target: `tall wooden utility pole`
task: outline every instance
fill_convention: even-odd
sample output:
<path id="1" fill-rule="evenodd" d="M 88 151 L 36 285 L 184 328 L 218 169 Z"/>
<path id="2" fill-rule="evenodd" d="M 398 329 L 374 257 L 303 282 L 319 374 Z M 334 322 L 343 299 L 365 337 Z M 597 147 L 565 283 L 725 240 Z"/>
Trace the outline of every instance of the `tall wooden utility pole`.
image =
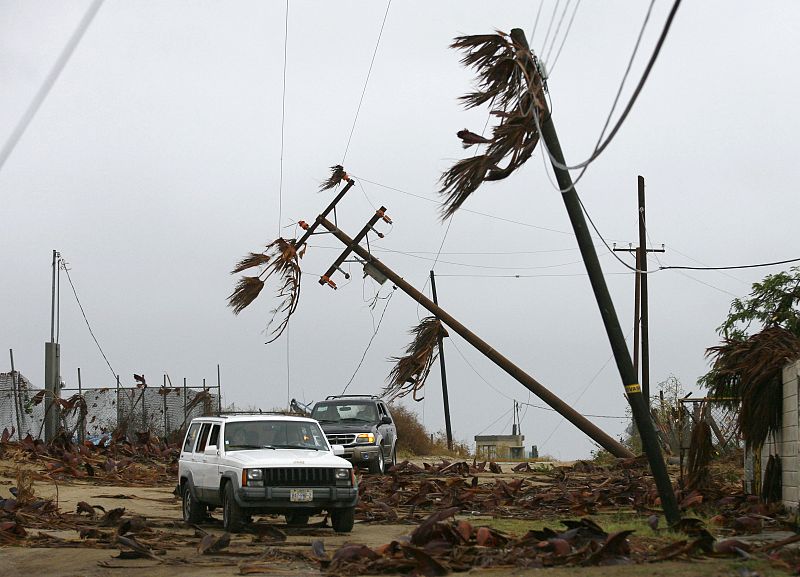
<path id="1" fill-rule="evenodd" d="M 546 99 L 542 97 L 534 104 L 541 109 L 540 135 L 551 155 L 551 162 L 579 247 L 608 337 L 622 382 L 640 435 L 645 453 L 660 496 L 663 510 L 668 523 L 672 525 L 680 521 L 680 513 L 658 440 L 640 384 L 607 286 L 583 211 L 581 203 L 568 170 Z M 523 30 L 516 28 L 511 30 L 510 36 L 518 47 L 518 58 L 525 58 L 526 76 L 534 82 L 528 87 L 531 95 L 540 94 L 544 82 L 531 52 Z"/>
<path id="2" fill-rule="evenodd" d="M 451 423 L 450 416 L 449 399 L 447 385 L 445 361 L 443 345 L 443 339 L 444 335 L 442 330 L 438 337 L 439 361 L 440 361 L 441 377 L 445 421 L 447 441 L 448 450 L 452 450 L 453 446 Z M 438 300 L 437 296 L 434 271 L 431 269 L 430 274 L 433 302 L 438 306 Z"/>
<path id="3" fill-rule="evenodd" d="M 348 247 L 340 258 L 342 262 L 350 252 L 355 253 L 368 265 L 379 272 L 450 328 L 515 379 L 600 445 L 616 457 L 632 457 L 633 453 L 586 418 L 472 332 L 457 320 L 410 284 L 324 217 L 320 216 L 316 220 L 335 237 Z M 381 207 L 360 232 L 357 237 L 363 238 L 379 219 L 385 216 L 385 207 Z M 320 284 L 327 284 L 335 288 L 335 284 L 329 278 L 335 269 L 332 266 L 320 280 Z"/>
<path id="4" fill-rule="evenodd" d="M 633 361 L 634 369 L 639 375 L 639 351 L 641 342 L 641 381 L 644 399 L 649 404 L 650 399 L 649 358 L 649 315 L 647 261 L 647 253 L 665 252 L 664 247 L 658 249 L 646 247 L 646 239 L 647 235 L 645 213 L 645 185 L 643 176 L 638 176 L 638 224 L 639 246 L 635 248 L 613 248 L 617 252 L 635 252 L 636 261 L 634 310 Z"/>
<path id="5" fill-rule="evenodd" d="M 45 441 L 48 443 L 54 439 L 58 431 L 59 419 L 59 413 L 57 400 L 60 395 L 60 346 L 56 341 L 56 298 L 58 267 L 60 263 L 60 253 L 53 249 L 52 260 L 52 285 L 51 308 L 51 340 L 45 343 L 45 410 L 44 425 Z"/>

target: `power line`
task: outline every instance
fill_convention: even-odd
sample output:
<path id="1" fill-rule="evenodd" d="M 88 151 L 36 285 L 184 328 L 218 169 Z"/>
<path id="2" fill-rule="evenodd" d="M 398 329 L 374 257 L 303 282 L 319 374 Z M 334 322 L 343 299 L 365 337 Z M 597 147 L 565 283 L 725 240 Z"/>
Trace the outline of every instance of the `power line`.
<path id="1" fill-rule="evenodd" d="M 563 170 L 575 170 L 580 168 L 584 169 L 573 182 L 573 186 L 579 181 L 585 172 L 585 168 L 600 156 L 616 135 L 627 117 L 639 96 L 660 52 L 673 21 L 681 0 L 675 0 L 652 54 L 636 87 L 620 117 L 615 124 L 607 138 L 603 140 L 605 132 L 615 108 L 634 58 L 637 52 L 645 28 L 653 7 L 654 0 L 651 0 L 648 10 L 627 69 L 619 88 L 616 97 L 594 150 L 588 159 L 580 163 L 571 166 L 563 164 L 554 158 L 550 150 L 544 144 L 544 149 L 554 165 Z M 533 117 L 539 132 L 541 132 L 538 110 L 533 105 Z"/>
<path id="2" fill-rule="evenodd" d="M 540 274 L 536 275 L 514 274 L 501 275 L 489 274 L 482 275 L 476 274 L 437 274 L 437 276 L 446 277 L 479 278 L 535 278 L 558 277 L 583 277 L 587 276 L 587 273 L 557 273 L 555 274 Z M 614 275 L 629 275 L 634 273 L 620 272 L 606 272 L 605 276 Z"/>
<path id="3" fill-rule="evenodd" d="M 527 251 L 481 251 L 473 252 L 467 251 L 445 252 L 440 253 L 443 255 L 475 256 L 491 256 L 514 255 L 545 254 L 543 253 L 573 252 L 579 250 L 576 246 L 571 248 L 551 249 L 547 249 Z M 388 249 L 373 247 L 371 252 L 400 252 L 406 255 L 432 255 L 437 253 L 430 251 L 399 251 Z M 340 251 L 341 247 L 308 244 L 310 248 L 327 249 Z"/>
<path id="4" fill-rule="evenodd" d="M 451 343 L 461 357 L 464 361 L 475 374 L 489 387 L 500 395 L 504 397 L 509 400 L 514 400 L 513 398 L 507 395 L 494 386 L 478 372 L 475 368 L 467 359 L 461 351 L 456 344 L 454 340 L 451 339 Z"/>
<path id="5" fill-rule="evenodd" d="M 554 23 L 560 1 L 561 0 L 557 0 L 555 4 L 553 12 L 551 16 L 545 37 L 542 45 L 542 49 L 540 53 L 544 53 L 552 28 L 553 23 Z"/>
<path id="6" fill-rule="evenodd" d="M 659 267 L 659 270 L 667 270 L 674 269 L 689 270 L 712 271 L 741 269 L 756 268 L 791 263 L 800 261 L 800 258 L 795 258 L 791 259 L 763 263 L 742 265 L 715 267 L 703 267 L 681 266 L 663 266 Z"/>
<path id="7" fill-rule="evenodd" d="M 90 334 L 92 337 L 101 354 L 112 373 L 112 374 L 116 380 L 117 375 L 97 339 L 88 320 L 87 316 L 78 296 L 73 282 L 69 273 L 69 269 L 66 262 L 62 258 L 62 268 L 65 272 L 80 310 Z"/>
<path id="8" fill-rule="evenodd" d="M 621 420 L 628 420 L 630 417 L 622 416 L 605 415 L 593 414 L 580 414 L 585 417 L 599 418 L 603 418 Z M 532 407 L 532 408 L 554 412 L 558 412 L 556 410 L 550 407 L 543 406 L 530 403 L 525 403 L 521 402 L 518 404 Z"/>
<path id="9" fill-rule="evenodd" d="M 534 23 L 530 34 L 531 42 L 532 43 L 535 36 L 536 28 L 537 30 L 539 20 L 543 5 L 543 0 L 540 0 Z"/>
<path id="10" fill-rule="evenodd" d="M 3 167 L 44 101 L 50 92 L 102 5 L 104 0 L 94 0 L 87 10 L 61 52 L 36 93 L 0 152 L 0 172 Z"/>
<path id="11" fill-rule="evenodd" d="M 357 122 L 367 87 L 373 67 L 376 56 L 382 35 L 392 0 L 388 0 L 385 13 L 381 25 L 378 37 L 372 57 L 357 108 L 355 116 L 347 142 L 346 148 L 341 163 L 343 166 L 347 156 L 353 135 Z"/>
<path id="12" fill-rule="evenodd" d="M 507 414 L 513 410 L 514 409 L 509 409 L 501 415 L 490 424 L 478 433 L 477 434 L 476 436 L 479 436 L 489 429 L 501 419 L 507 415 Z"/>
<path id="13" fill-rule="evenodd" d="M 575 7 L 568 23 L 567 29 L 556 54 L 554 58 L 552 63 L 548 67 L 548 75 L 552 76 L 553 71 L 558 61 L 563 48 L 571 30 L 575 17 L 581 2 L 581 0 L 577 0 Z"/>
<path id="14" fill-rule="evenodd" d="M 544 58 L 545 62 L 549 60 L 549 56 L 551 55 L 555 45 L 556 40 L 560 31 L 561 27 L 572 0 L 567 0 L 564 8 L 555 31 L 551 40 L 550 47 L 547 54 Z"/>
<path id="15" fill-rule="evenodd" d="M 377 326 L 376 326 L 372 335 L 356 368 L 340 395 L 344 395 L 344 394 L 354 379 L 361 367 L 370 348 L 372 343 L 380 328 L 383 319 L 394 292 L 392 292 L 387 300 Z"/>
<path id="16" fill-rule="evenodd" d="M 284 55 L 283 70 L 282 104 L 281 117 L 280 159 L 279 182 L 279 196 L 278 219 L 278 234 L 280 237 L 281 231 L 282 207 L 283 166 L 284 154 L 285 115 L 286 87 L 287 53 L 288 43 L 289 0 L 286 0 L 285 15 Z M 287 338 L 287 347 L 288 345 L 288 336 Z"/>

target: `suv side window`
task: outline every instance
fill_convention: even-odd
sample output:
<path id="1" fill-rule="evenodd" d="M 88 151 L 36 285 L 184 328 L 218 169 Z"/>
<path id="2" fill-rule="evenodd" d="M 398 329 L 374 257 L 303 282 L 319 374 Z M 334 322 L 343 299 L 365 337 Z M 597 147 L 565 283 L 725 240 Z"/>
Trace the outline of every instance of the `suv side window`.
<path id="1" fill-rule="evenodd" d="M 205 450 L 206 444 L 209 434 L 211 427 L 211 423 L 203 423 L 201 430 L 199 440 L 195 449 L 195 453 L 201 453 Z"/>
<path id="2" fill-rule="evenodd" d="M 378 403 L 378 406 L 381 413 L 381 416 L 388 416 L 391 418 L 388 412 L 388 410 L 386 406 L 382 403 Z"/>
<path id="3" fill-rule="evenodd" d="M 195 442 L 197 438 L 200 427 L 200 423 L 193 423 L 188 430 L 182 451 L 185 452 L 192 452 Z"/>
<path id="4" fill-rule="evenodd" d="M 214 424 L 211 430 L 207 446 L 218 446 L 219 433 L 220 429 L 220 424 Z"/>

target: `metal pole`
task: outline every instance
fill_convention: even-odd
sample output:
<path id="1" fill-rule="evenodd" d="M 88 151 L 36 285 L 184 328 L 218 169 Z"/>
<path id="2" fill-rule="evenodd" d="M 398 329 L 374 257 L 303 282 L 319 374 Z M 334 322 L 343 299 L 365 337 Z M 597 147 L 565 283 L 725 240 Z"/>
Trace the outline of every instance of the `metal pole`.
<path id="1" fill-rule="evenodd" d="M 14 410 L 16 418 L 18 440 L 22 441 L 22 434 L 21 413 L 22 405 L 21 396 L 19 390 L 19 380 L 15 368 L 13 349 L 9 349 L 12 375 L 12 394 L 14 401 Z"/>
<path id="2" fill-rule="evenodd" d="M 629 458 L 634 456 L 632 452 L 596 426 L 566 403 L 476 335 L 397 274 L 359 245 L 353 243 L 352 239 L 324 218 L 321 224 L 343 243 L 351 247 L 356 254 L 372 265 L 402 290 L 491 360 L 604 448 L 617 457 Z"/>
<path id="3" fill-rule="evenodd" d="M 164 438 L 165 444 L 167 441 L 167 437 L 169 432 L 168 429 L 167 404 L 167 393 L 168 395 L 167 387 L 167 383 L 166 374 L 164 374 L 163 377 L 162 393 L 163 401 L 164 428 Z"/>
<path id="4" fill-rule="evenodd" d="M 187 382 L 185 376 L 183 379 L 183 401 L 184 417 L 183 422 L 185 423 L 186 422 L 188 418 L 187 411 Z"/>
<path id="5" fill-rule="evenodd" d="M 54 249 L 52 252 L 52 284 L 51 307 L 51 337 L 50 342 L 53 343 L 55 342 L 55 308 L 56 274 L 56 268 L 57 256 L 58 252 Z"/>
<path id="6" fill-rule="evenodd" d="M 552 155 L 552 164 L 567 212 L 573 228 L 615 359 L 619 373 L 633 413 L 660 497 L 663 510 L 668 523 L 672 526 L 680 520 L 680 514 L 671 483 L 640 383 L 634 370 L 631 358 L 596 252 L 580 201 L 568 170 L 561 168 L 566 165 L 552 118 L 546 104 L 546 100 L 542 99 L 539 104 L 542 108 L 541 136 Z M 522 49 L 518 54 L 530 53 L 523 30 L 516 28 L 511 31 L 511 37 Z M 527 65 L 531 73 L 539 77 L 533 62 L 529 61 Z"/>
<path id="7" fill-rule="evenodd" d="M 645 182 L 643 176 L 638 176 L 638 196 L 639 234 L 640 260 L 639 271 L 641 290 L 641 374 L 642 394 L 649 408 L 650 398 L 649 367 L 649 314 L 648 291 L 646 227 L 645 222 Z"/>
<path id="8" fill-rule="evenodd" d="M 452 450 L 453 444 L 448 393 L 447 385 L 445 359 L 443 344 L 443 335 L 441 331 L 438 337 L 439 356 L 441 376 L 445 421 L 448 450 Z M 438 306 L 438 301 L 435 280 L 435 273 L 431 269 L 430 274 L 433 302 Z"/>
<path id="9" fill-rule="evenodd" d="M 82 445 L 85 439 L 85 415 L 80 418 L 81 422 L 79 424 L 79 441 Z M 78 391 L 80 397 L 83 398 L 82 392 L 82 388 L 81 369 L 79 366 L 77 369 Z M 87 407 L 88 410 L 88 404 Z"/>
<path id="10" fill-rule="evenodd" d="M 221 384 L 220 367 L 221 365 L 217 364 L 217 378 L 218 400 L 218 414 L 222 414 Z"/>
<path id="11" fill-rule="evenodd" d="M 116 394 L 117 416 L 117 420 L 116 427 L 119 428 L 121 424 L 121 409 L 120 402 L 121 404 L 120 397 L 120 376 L 116 374 Z"/>

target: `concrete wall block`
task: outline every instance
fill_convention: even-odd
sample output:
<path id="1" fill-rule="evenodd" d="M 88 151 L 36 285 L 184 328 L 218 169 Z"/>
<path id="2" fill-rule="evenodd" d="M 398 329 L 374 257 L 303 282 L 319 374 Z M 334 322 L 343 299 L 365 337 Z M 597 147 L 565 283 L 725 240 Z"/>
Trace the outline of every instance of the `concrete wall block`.
<path id="1" fill-rule="evenodd" d="M 798 472 L 798 457 L 796 456 L 781 457 L 781 467 L 782 471 L 787 472 Z"/>
<path id="2" fill-rule="evenodd" d="M 799 495 L 798 487 L 792 486 L 784 486 L 782 490 L 783 503 L 787 508 L 797 509 L 798 505 Z"/>
<path id="3" fill-rule="evenodd" d="M 794 381 L 793 386 L 796 391 L 797 387 L 797 377 L 800 372 L 800 360 L 798 360 L 793 363 L 786 365 L 783 370 L 783 382 L 785 386 L 791 384 L 790 381 Z"/>
<path id="4" fill-rule="evenodd" d="M 780 455 L 782 459 L 789 457 L 798 457 L 798 441 L 786 441 L 780 444 Z"/>
<path id="5" fill-rule="evenodd" d="M 784 421 L 784 425 L 781 431 L 780 437 L 779 441 L 783 443 L 790 442 L 798 441 L 798 428 L 797 424 L 790 424 Z"/>

